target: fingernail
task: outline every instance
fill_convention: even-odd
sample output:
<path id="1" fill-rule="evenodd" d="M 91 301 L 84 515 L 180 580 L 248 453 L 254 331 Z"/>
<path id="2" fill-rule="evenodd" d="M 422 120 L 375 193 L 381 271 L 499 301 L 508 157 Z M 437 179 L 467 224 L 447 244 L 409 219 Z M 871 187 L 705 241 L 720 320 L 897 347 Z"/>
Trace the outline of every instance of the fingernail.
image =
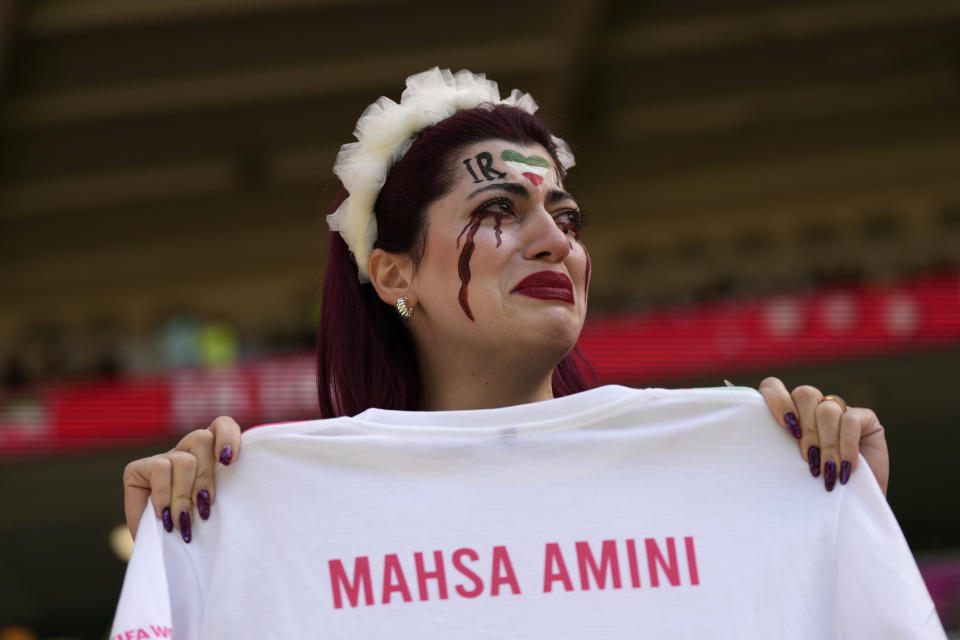
<path id="1" fill-rule="evenodd" d="M 808 448 L 808 459 L 810 471 L 813 477 L 818 477 L 820 474 L 820 450 L 818 446 L 813 445 Z"/>
<path id="2" fill-rule="evenodd" d="M 205 489 L 200 489 L 197 494 L 197 501 L 198 513 L 203 520 L 207 520 L 210 515 L 210 503 L 209 492 Z"/>
<path id="3" fill-rule="evenodd" d="M 798 421 L 796 415 L 792 412 L 787 412 L 784 416 L 785 423 L 790 433 L 794 438 L 799 440 L 801 437 L 801 433 Z"/>
<path id="4" fill-rule="evenodd" d="M 850 476 L 851 470 L 851 462 L 847 460 L 843 460 L 841 464 L 840 472 L 839 477 L 840 483 L 844 485 L 848 482 Z"/>
<path id="5" fill-rule="evenodd" d="M 188 512 L 185 510 L 180 513 L 179 519 L 181 536 L 185 543 L 189 543 L 192 538 L 190 516 Z"/>
<path id="6" fill-rule="evenodd" d="M 162 510 L 162 523 L 164 528 L 167 532 L 171 532 L 173 529 L 173 523 L 171 515 L 170 507 L 168 506 Z"/>
<path id="7" fill-rule="evenodd" d="M 837 477 L 837 471 L 836 462 L 832 460 L 828 460 L 824 466 L 824 483 L 827 491 L 831 491 L 834 489 Z"/>
<path id="8" fill-rule="evenodd" d="M 231 447 L 227 444 L 221 451 L 219 458 L 220 463 L 226 466 L 230 464 L 232 459 L 232 451 Z"/>

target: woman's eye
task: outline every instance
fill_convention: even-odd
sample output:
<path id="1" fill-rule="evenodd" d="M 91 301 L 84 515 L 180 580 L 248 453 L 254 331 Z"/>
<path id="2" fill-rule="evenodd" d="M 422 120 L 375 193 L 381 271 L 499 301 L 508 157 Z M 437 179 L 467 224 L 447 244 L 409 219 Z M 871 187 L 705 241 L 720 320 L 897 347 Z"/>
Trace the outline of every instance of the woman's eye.
<path id="1" fill-rule="evenodd" d="M 566 233 L 573 233 L 578 236 L 583 226 L 580 212 L 576 210 L 569 210 L 560 213 L 555 216 L 558 226 Z"/>
<path id="2" fill-rule="evenodd" d="M 514 214 L 512 203 L 508 200 L 504 200 L 500 199 L 486 204 L 481 209 L 482 213 L 505 214 Z"/>

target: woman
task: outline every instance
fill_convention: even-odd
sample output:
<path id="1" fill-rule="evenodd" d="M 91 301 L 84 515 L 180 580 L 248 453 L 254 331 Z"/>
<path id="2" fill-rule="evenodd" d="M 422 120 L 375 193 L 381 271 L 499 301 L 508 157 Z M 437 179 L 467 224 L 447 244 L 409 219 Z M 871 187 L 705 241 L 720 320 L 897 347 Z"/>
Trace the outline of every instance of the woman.
<path id="1" fill-rule="evenodd" d="M 585 218 L 563 182 L 574 158 L 532 113 L 537 107 L 529 96 L 516 92 L 502 101 L 494 84 L 479 76 L 434 69 L 410 78 L 400 105 L 382 98 L 363 114 L 355 132 L 359 141 L 342 148 L 334 169 L 346 188 L 336 212 L 328 217 L 333 233 L 325 284 L 318 350 L 318 387 L 323 417 L 352 416 L 370 409 L 437 411 L 442 415 L 539 403 L 545 410 L 588 387 L 576 360 L 576 343 L 586 315 L 591 260 L 581 237 Z M 241 447 L 240 429 L 232 419 L 221 416 L 207 428 L 191 432 L 170 452 L 131 462 L 124 473 L 126 521 L 134 535 L 149 496 L 166 532 L 178 528 L 184 543 L 193 540 L 193 506 L 202 520 L 210 519 L 216 466 L 236 463 Z M 759 388 L 776 420 L 794 437 L 813 477 L 823 476 L 826 491 L 848 482 L 861 452 L 885 494 L 889 470 L 883 429 L 870 409 L 846 408 L 842 400 L 805 385 L 788 392 L 780 380 L 768 377 Z M 355 601 L 360 587 L 343 577 L 346 592 Z M 388 587 L 385 567 L 384 599 L 398 585 Z"/>
<path id="2" fill-rule="evenodd" d="M 400 107 L 383 97 L 366 111 L 356 126 L 360 142 L 345 146 L 334 169 L 345 185 L 338 211 L 329 217 L 334 230 L 326 278 L 318 350 L 320 405 L 322 416 L 353 415 L 369 407 L 439 410 L 506 406 L 549 399 L 588 388 L 574 358 L 587 307 L 590 257 L 581 238 L 583 217 L 574 198 L 563 190 L 563 179 L 574 162 L 568 148 L 531 114 L 537 107 L 530 96 L 516 92 L 501 102 L 496 85 L 463 71 L 456 76 L 436 69 L 411 77 Z M 796 440 L 813 477 L 823 477 L 826 491 L 847 482 L 861 452 L 885 494 L 890 467 L 883 428 L 873 411 L 826 401 L 818 389 L 804 385 L 789 392 L 778 378 L 765 378 L 759 388 L 777 420 Z M 124 472 L 126 519 L 133 534 L 149 494 L 168 531 L 183 528 L 188 540 L 193 509 L 205 520 L 214 500 L 214 463 L 230 464 L 240 453 L 240 428 L 231 418 L 223 417 L 183 438 L 172 451 L 132 462 Z M 521 275 L 554 270 L 570 281 L 512 289 Z M 468 105 L 503 102 L 494 121 L 484 110 L 461 111 L 452 119 L 456 100 Z M 405 324 L 394 307 L 400 299 L 413 314 Z M 404 157 L 387 174 L 395 153 Z M 515 151 L 520 161 L 502 160 Z M 409 123 L 409 112 L 422 121 Z"/>

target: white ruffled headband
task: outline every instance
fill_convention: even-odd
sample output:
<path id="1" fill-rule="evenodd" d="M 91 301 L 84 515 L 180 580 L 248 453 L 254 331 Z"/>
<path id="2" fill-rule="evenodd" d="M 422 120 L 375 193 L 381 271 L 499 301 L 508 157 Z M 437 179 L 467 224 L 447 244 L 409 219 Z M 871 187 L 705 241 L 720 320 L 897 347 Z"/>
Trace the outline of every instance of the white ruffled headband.
<path id="1" fill-rule="evenodd" d="M 402 158 L 420 131 L 449 117 L 458 111 L 475 108 L 483 104 L 513 106 L 533 115 L 539 107 L 530 95 L 514 89 L 509 97 L 501 100 L 497 83 L 463 69 L 454 75 L 450 70 L 435 68 L 408 77 L 399 104 L 386 97 L 381 97 L 367 108 L 358 120 L 354 132 L 357 141 L 343 145 L 337 155 L 334 171 L 349 194 L 334 213 L 326 216 L 330 230 L 339 232 L 353 255 L 361 282 L 369 282 L 367 263 L 377 237 L 377 227 L 374 206 L 391 167 Z M 558 160 L 565 171 L 575 165 L 574 157 L 566 143 L 554 136 Z"/>

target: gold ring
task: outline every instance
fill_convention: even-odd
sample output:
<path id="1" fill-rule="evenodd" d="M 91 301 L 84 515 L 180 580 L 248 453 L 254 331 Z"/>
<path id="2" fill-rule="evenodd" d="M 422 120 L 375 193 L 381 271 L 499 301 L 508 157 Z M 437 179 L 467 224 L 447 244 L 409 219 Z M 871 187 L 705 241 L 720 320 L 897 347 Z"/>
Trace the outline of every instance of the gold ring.
<path id="1" fill-rule="evenodd" d="M 844 400 L 840 397 L 836 395 L 825 395 L 820 401 L 820 403 L 827 401 L 833 401 L 837 403 L 841 408 L 844 414 L 847 410 L 847 405 Z"/>

